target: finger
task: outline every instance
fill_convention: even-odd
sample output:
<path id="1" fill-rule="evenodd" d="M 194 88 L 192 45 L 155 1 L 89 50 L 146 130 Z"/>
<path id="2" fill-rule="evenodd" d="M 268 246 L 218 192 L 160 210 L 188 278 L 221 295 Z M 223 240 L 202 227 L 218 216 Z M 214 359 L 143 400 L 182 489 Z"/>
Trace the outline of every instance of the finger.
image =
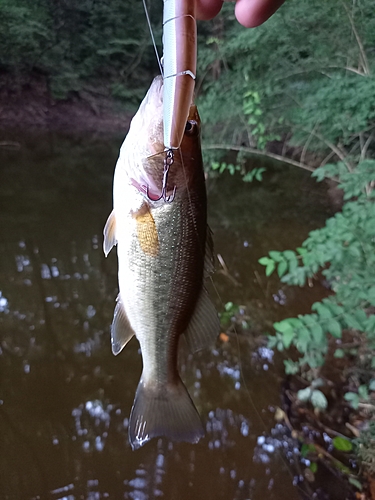
<path id="1" fill-rule="evenodd" d="M 258 26 L 264 22 L 283 4 L 285 0 L 237 0 L 235 8 L 235 14 L 238 21 L 244 26 L 249 28 Z"/>
<path id="2" fill-rule="evenodd" d="M 219 12 L 223 4 L 223 0 L 196 0 L 196 15 L 197 19 L 202 20 L 206 20 L 211 19 L 216 16 Z"/>

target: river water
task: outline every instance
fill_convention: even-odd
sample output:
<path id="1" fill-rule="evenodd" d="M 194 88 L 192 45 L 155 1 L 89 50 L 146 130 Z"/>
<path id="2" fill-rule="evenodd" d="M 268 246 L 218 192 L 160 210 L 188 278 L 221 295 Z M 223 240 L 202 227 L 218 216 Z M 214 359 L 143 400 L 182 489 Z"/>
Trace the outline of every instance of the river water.
<path id="1" fill-rule="evenodd" d="M 19 144 L 0 148 L 0 499 L 126 499 L 145 500 L 157 498 L 180 499 L 296 500 L 302 498 L 326 498 L 324 491 L 301 480 L 306 463 L 299 457 L 298 446 L 286 428 L 275 421 L 275 410 L 281 403 L 284 376 L 282 359 L 266 348 L 258 333 L 269 331 L 273 321 L 295 314 L 308 312 L 311 303 L 328 293 L 320 283 L 305 289 L 284 287 L 275 276 L 268 280 L 257 260 L 270 250 L 293 248 L 301 243 L 311 229 L 322 226 L 331 212 L 324 185 L 317 184 L 308 173 L 286 165 L 268 164 L 263 183 L 244 184 L 239 177 L 227 175 L 208 181 L 210 225 L 214 232 L 215 251 L 220 254 L 229 271 L 215 274 L 212 296 L 219 311 L 228 300 L 242 306 L 247 315 L 248 330 L 226 342 L 219 340 L 211 351 L 190 355 L 182 346 L 180 371 L 203 419 L 207 436 L 196 445 L 171 443 L 161 439 L 153 440 L 134 453 L 128 444 L 127 429 L 129 414 L 141 371 L 141 358 L 135 338 L 117 358 L 111 354 L 109 330 L 117 293 L 117 263 L 115 251 L 105 260 L 102 250 L 102 230 L 111 208 L 113 171 L 121 138 L 92 137 L 39 133 L 29 134 L 13 132 L 2 136 Z"/>

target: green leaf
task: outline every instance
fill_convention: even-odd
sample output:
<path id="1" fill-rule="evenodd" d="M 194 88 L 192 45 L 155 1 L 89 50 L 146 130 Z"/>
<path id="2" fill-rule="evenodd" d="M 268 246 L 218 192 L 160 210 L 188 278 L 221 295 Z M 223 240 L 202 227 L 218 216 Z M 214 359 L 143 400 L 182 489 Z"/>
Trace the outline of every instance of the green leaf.
<path id="1" fill-rule="evenodd" d="M 311 402 L 314 407 L 320 410 L 324 410 L 328 407 L 328 402 L 325 395 L 319 390 L 314 390 L 312 393 L 311 398 Z"/>
<path id="2" fill-rule="evenodd" d="M 351 442 L 347 439 L 339 436 L 335 436 L 332 441 L 334 448 L 340 451 L 348 452 L 352 450 L 353 446 Z"/>
<path id="3" fill-rule="evenodd" d="M 307 388 L 299 390 L 297 393 L 297 397 L 301 402 L 305 402 L 310 401 L 312 393 L 313 392 L 310 387 L 307 387 Z"/>
<path id="4" fill-rule="evenodd" d="M 307 249 L 306 249 L 302 247 L 297 247 L 296 250 L 298 253 L 298 254 L 302 256 L 306 254 L 307 253 Z"/>
<path id="5" fill-rule="evenodd" d="M 255 177 L 257 181 L 261 182 L 263 178 L 262 175 L 263 173 L 266 169 L 263 167 L 259 167 L 261 168 L 256 169 Z"/>
<path id="6" fill-rule="evenodd" d="M 375 306 L 375 285 L 368 290 L 367 295 L 369 301 L 371 305 Z"/>
<path id="7" fill-rule="evenodd" d="M 278 274 L 278 275 L 280 278 L 284 275 L 287 270 L 288 266 L 287 262 L 284 260 L 280 262 L 279 262 L 277 270 Z"/>
<path id="8" fill-rule="evenodd" d="M 354 316 L 354 315 L 347 313 L 343 316 L 349 328 L 351 328 L 355 330 L 361 331 L 362 329 L 361 325 L 358 322 Z"/>
<path id="9" fill-rule="evenodd" d="M 289 322 L 288 319 L 286 319 L 279 322 L 275 322 L 273 325 L 273 326 L 278 332 L 283 333 L 293 331 L 293 327 L 292 326 Z"/>
<path id="10" fill-rule="evenodd" d="M 266 256 L 261 258 L 257 261 L 262 265 L 266 266 L 271 262 L 273 262 L 273 260 Z"/>
<path id="11" fill-rule="evenodd" d="M 324 332 L 320 324 L 318 323 L 313 323 L 310 328 L 312 335 L 314 339 L 318 344 L 322 343 L 322 342 L 324 338 Z"/>
<path id="12" fill-rule="evenodd" d="M 375 391 L 375 379 L 372 379 L 369 384 L 369 390 L 371 391 Z"/>
<path id="13" fill-rule="evenodd" d="M 267 346 L 270 349 L 272 349 L 276 347 L 278 340 L 277 336 L 272 336 L 270 335 L 266 338 L 268 339 Z"/>
<path id="14" fill-rule="evenodd" d="M 295 336 L 295 333 L 293 328 L 288 319 L 287 319 L 280 322 L 277 322 L 273 325 L 276 330 L 282 334 L 282 338 L 283 346 L 287 349 L 289 348 Z"/>
<path id="15" fill-rule="evenodd" d="M 245 182 L 252 182 L 254 178 L 255 173 L 254 170 L 249 172 L 248 172 L 243 176 L 242 180 Z"/>
<path id="16" fill-rule="evenodd" d="M 334 354 L 334 357 L 337 358 L 343 358 L 345 355 L 345 353 L 343 349 L 339 348 L 338 350 L 337 348 Z"/>
<path id="17" fill-rule="evenodd" d="M 317 462 L 311 462 L 310 466 L 310 470 L 315 474 L 316 473 L 318 469 L 318 465 Z"/>
<path id="18" fill-rule="evenodd" d="M 266 268 L 265 273 L 268 278 L 273 272 L 275 270 L 276 264 L 272 259 L 267 265 Z"/>
<path id="19" fill-rule="evenodd" d="M 309 344 L 311 339 L 310 334 L 310 332 L 303 324 L 298 328 L 297 333 L 297 340 L 295 345 L 300 352 L 304 354 L 308 349 Z"/>
<path id="20" fill-rule="evenodd" d="M 293 375 L 297 373 L 299 369 L 299 364 L 290 360 L 284 360 L 284 362 L 285 370 L 286 374 L 290 374 Z"/>
<path id="21" fill-rule="evenodd" d="M 287 318 L 287 319 L 283 321 L 287 321 L 290 326 L 294 329 L 297 329 L 303 326 L 303 324 L 300 318 Z"/>
<path id="22" fill-rule="evenodd" d="M 270 251 L 269 254 L 271 258 L 272 259 L 276 262 L 281 262 L 279 261 L 283 260 L 283 256 L 282 256 L 281 252 L 275 251 Z"/>
<path id="23" fill-rule="evenodd" d="M 351 477 L 349 477 L 349 483 L 353 485 L 355 487 L 360 491 L 362 491 L 363 487 L 359 480 L 355 478 Z"/>
<path id="24" fill-rule="evenodd" d="M 330 333 L 331 333 L 333 337 L 337 338 L 341 338 L 342 334 L 342 330 L 340 325 L 338 321 L 332 318 L 327 321 L 327 328 L 329 332 Z"/>
<path id="25" fill-rule="evenodd" d="M 368 389 L 366 385 L 360 385 L 358 389 L 358 394 L 360 398 L 364 400 L 368 400 L 369 396 Z"/>
<path id="26" fill-rule="evenodd" d="M 312 305 L 311 309 L 317 311 L 317 312 L 322 319 L 328 319 L 332 317 L 332 314 L 330 310 L 321 303 L 319 302 L 317 302 Z"/>
<path id="27" fill-rule="evenodd" d="M 283 344 L 286 350 L 287 349 L 290 347 L 290 346 L 295 336 L 295 335 L 294 331 L 284 332 L 282 339 Z"/>
<path id="28" fill-rule="evenodd" d="M 358 409 L 359 403 L 359 398 L 358 394 L 352 392 L 348 392 L 344 395 L 344 399 L 349 402 L 354 409 Z"/>
<path id="29" fill-rule="evenodd" d="M 289 260 L 292 260 L 296 258 L 296 255 L 294 251 L 290 250 L 286 250 L 285 252 L 284 250 L 284 257 Z"/>
<path id="30" fill-rule="evenodd" d="M 290 273 L 294 273 L 298 267 L 298 261 L 296 256 L 294 254 L 293 257 L 289 258 L 289 271 Z"/>
<path id="31" fill-rule="evenodd" d="M 311 443 L 308 444 L 304 443 L 303 443 L 301 447 L 300 453 L 303 458 L 305 458 L 307 457 L 309 453 L 314 453 L 317 451 L 315 445 Z"/>

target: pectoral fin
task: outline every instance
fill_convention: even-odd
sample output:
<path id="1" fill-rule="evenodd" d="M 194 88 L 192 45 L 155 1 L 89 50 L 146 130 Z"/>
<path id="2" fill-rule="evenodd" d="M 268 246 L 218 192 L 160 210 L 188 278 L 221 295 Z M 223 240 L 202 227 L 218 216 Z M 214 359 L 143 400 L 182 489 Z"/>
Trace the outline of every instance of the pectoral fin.
<path id="1" fill-rule="evenodd" d="M 130 341 L 134 334 L 134 332 L 130 324 L 126 314 L 125 310 L 121 301 L 121 297 L 118 295 L 117 303 L 115 308 L 113 321 L 111 327 L 111 337 L 112 351 L 114 355 L 118 355 L 128 342 Z"/>
<path id="2" fill-rule="evenodd" d="M 202 288 L 196 307 L 185 334 L 186 340 L 191 351 L 194 352 L 211 346 L 215 341 L 220 332 L 220 324 L 218 316 L 214 306 L 211 301 L 206 290 Z"/>
<path id="3" fill-rule="evenodd" d="M 114 209 L 109 216 L 105 225 L 103 232 L 104 236 L 103 247 L 104 253 L 106 257 L 111 250 L 113 246 L 117 245 L 116 234 L 116 221 Z"/>

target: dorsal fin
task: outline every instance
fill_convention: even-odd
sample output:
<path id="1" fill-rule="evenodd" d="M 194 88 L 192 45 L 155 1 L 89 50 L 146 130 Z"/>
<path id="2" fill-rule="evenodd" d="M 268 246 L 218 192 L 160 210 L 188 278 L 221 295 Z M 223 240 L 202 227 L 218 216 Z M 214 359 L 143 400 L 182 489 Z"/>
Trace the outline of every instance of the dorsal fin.
<path id="1" fill-rule="evenodd" d="M 213 345 L 220 332 L 220 322 L 214 306 L 210 299 L 206 290 L 202 288 L 201 292 L 196 305 L 195 309 L 185 333 L 185 337 L 190 350 L 193 352 L 209 347 Z"/>

